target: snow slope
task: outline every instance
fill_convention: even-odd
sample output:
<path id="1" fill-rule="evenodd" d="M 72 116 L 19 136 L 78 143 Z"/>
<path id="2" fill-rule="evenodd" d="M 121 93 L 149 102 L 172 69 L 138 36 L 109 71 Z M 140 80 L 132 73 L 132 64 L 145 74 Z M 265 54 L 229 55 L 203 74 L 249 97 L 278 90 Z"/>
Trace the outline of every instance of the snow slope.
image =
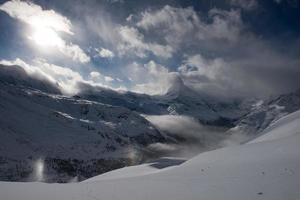
<path id="1" fill-rule="evenodd" d="M 81 183 L 61 184 L 27 183 L 16 183 L 0 182 L 0 198 L 7 200 L 63 199 L 67 200 L 72 199 L 85 199 L 89 200 L 102 199 L 130 200 L 135 199 L 149 199 L 180 200 L 184 199 L 227 200 L 259 200 L 263 199 L 270 200 L 280 200 L 285 199 L 292 200 L 296 200 L 300 198 L 300 193 L 299 189 L 300 181 L 300 151 L 299 147 L 300 139 L 300 110 L 276 122 L 260 137 L 250 143 L 238 146 L 230 147 L 203 153 L 181 164 L 154 170 L 145 165 L 122 169 L 102 175 Z M 130 176 L 123 176 L 131 170 Z M 135 177 L 133 171 L 138 172 Z"/>

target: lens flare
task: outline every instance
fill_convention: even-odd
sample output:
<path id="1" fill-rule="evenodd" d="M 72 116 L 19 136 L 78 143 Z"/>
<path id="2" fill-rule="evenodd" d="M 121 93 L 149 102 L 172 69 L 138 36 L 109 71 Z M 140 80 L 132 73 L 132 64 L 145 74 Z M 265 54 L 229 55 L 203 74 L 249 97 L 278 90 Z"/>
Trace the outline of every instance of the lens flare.
<path id="1" fill-rule="evenodd" d="M 36 161 L 35 166 L 35 170 L 36 180 L 39 181 L 43 181 L 44 177 L 43 175 L 44 173 L 44 163 L 42 159 L 40 159 Z"/>

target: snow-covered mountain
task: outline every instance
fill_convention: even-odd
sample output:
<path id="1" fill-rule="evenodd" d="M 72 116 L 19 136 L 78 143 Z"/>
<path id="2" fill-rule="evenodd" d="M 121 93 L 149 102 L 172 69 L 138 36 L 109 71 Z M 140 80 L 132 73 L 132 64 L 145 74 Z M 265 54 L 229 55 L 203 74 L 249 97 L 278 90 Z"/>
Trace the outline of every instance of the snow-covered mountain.
<path id="1" fill-rule="evenodd" d="M 25 71 L 16 66 L 5 67 L 0 66 L 0 133 L 1 137 L 0 144 L 0 180 L 34 180 L 35 163 L 42 159 L 47 167 L 46 171 L 49 175 L 45 176 L 45 181 L 67 181 L 76 176 L 86 178 L 126 165 L 139 163 L 139 152 L 143 151 L 149 144 L 166 141 L 165 137 L 148 121 L 135 112 L 123 107 L 119 107 L 86 100 L 63 96 L 59 94 L 59 89 L 47 82 L 34 79 L 27 75 Z"/>
<path id="2" fill-rule="evenodd" d="M 79 83 L 80 92 L 72 97 L 68 97 L 61 94 L 59 85 L 48 80 L 44 77 L 29 74 L 19 66 L 8 66 L 0 65 L 0 72 L 0 176 L 0 180 L 27 181 L 40 179 L 37 165 L 42 162 L 44 166 L 42 180 L 48 182 L 65 182 L 75 177 L 80 180 L 97 175 L 110 170 L 133 164 L 137 164 L 149 157 L 158 156 L 153 147 L 175 148 L 172 146 L 164 146 L 164 144 L 175 144 L 176 149 L 184 137 L 183 129 L 177 127 L 173 135 L 166 129 L 157 126 L 160 119 L 184 123 L 184 127 L 190 130 L 186 133 L 190 138 L 184 142 L 193 142 L 193 145 L 200 145 L 202 151 L 218 148 L 227 135 L 244 134 L 253 137 L 260 133 L 281 117 L 296 110 L 300 109 L 300 91 L 253 103 L 252 100 L 243 101 L 239 100 L 221 100 L 197 93 L 185 86 L 182 81 L 177 81 L 165 95 L 153 96 L 128 92 L 123 93 L 108 89 Z M 211 130 L 216 127 L 223 131 L 232 128 L 221 136 L 219 131 Z M 150 115 L 155 115 L 156 123 L 152 123 L 146 119 L 154 119 Z M 197 131 L 201 132 L 199 137 L 194 135 Z M 177 114 L 179 118 L 168 117 Z M 161 115 L 168 116 L 161 118 L 156 117 Z M 169 126 L 174 126 L 174 122 L 171 122 Z M 208 129 L 203 126 L 210 125 Z M 210 134 L 207 138 L 204 134 Z"/>
<path id="3" fill-rule="evenodd" d="M 197 93 L 184 85 L 185 84 L 179 79 L 168 91 L 167 93 L 163 95 L 151 96 L 143 94 L 139 94 L 130 92 L 122 93 L 99 87 L 93 87 L 85 84 L 81 84 L 81 89 L 77 96 L 86 99 L 106 103 L 113 105 L 125 107 L 131 110 L 134 110 L 140 113 L 150 115 L 164 115 L 168 114 L 175 115 L 183 115 L 192 117 L 196 119 L 201 123 L 216 126 L 232 127 L 237 120 L 248 112 L 250 108 L 250 104 L 244 104 L 244 102 L 240 100 L 221 100 L 210 97 L 206 95 Z"/>
<path id="4" fill-rule="evenodd" d="M 46 77 L 40 76 L 39 75 L 33 76 L 34 74 L 29 75 L 22 67 L 14 65 L 13 66 L 9 66 L 0 64 L 0 83 L 4 84 L 8 84 L 20 87 L 21 88 L 28 88 L 40 90 L 49 93 L 57 94 L 61 94 L 59 87 L 59 86 L 49 81 Z"/>
<path id="5" fill-rule="evenodd" d="M 266 130 L 263 135 L 248 143 L 239 146 L 229 147 L 203 153 L 187 161 L 182 159 L 166 158 L 138 166 L 124 168 L 101 175 L 80 183 L 60 184 L 26 183 L 14 183 L 0 182 L 0 195 L 1 199 L 9 200 L 62 199 L 88 199 L 86 200 L 103 199 L 125 200 L 134 199 L 152 199 L 179 200 L 183 199 L 190 200 L 198 199 L 215 200 L 219 199 L 226 200 L 258 200 L 262 199 L 269 200 L 298 199 L 300 195 L 299 189 L 300 181 L 300 151 L 299 147 L 300 137 L 300 110 L 282 118 L 277 121 Z"/>
<path id="6" fill-rule="evenodd" d="M 296 111 L 300 109 L 300 89 L 291 93 L 274 96 L 269 98 L 264 101 L 260 100 L 253 104 L 251 109 L 248 114 L 244 116 L 238 120 L 236 126 L 228 131 L 228 132 L 232 134 L 241 133 L 250 137 L 258 134 L 264 130 L 275 121 L 284 116 L 288 114 Z"/>

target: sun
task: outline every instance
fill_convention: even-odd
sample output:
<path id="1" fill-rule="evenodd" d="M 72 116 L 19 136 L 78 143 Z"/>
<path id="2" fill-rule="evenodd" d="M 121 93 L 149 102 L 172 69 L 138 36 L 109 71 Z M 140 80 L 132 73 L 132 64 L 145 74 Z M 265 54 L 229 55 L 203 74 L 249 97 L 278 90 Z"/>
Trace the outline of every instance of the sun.
<path id="1" fill-rule="evenodd" d="M 29 38 L 30 39 L 38 45 L 42 47 L 59 47 L 63 46 L 64 42 L 55 31 L 50 28 L 44 27 L 35 27 L 33 31 Z"/>

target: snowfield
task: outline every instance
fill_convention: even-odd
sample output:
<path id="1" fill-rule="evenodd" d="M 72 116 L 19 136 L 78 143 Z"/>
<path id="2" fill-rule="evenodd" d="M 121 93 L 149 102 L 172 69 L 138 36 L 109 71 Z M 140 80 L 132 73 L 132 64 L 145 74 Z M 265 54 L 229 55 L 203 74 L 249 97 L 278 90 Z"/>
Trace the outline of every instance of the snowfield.
<path id="1" fill-rule="evenodd" d="M 186 199 L 197 200 L 201 199 L 208 200 L 253 200 L 257 199 L 282 200 L 295 200 L 300 199 L 300 175 L 299 171 L 300 167 L 300 110 L 280 119 L 269 127 L 262 135 L 251 142 L 239 146 L 229 147 L 200 154 L 197 156 L 185 162 L 181 159 L 167 158 L 139 166 L 129 167 L 110 172 L 80 183 L 61 184 L 29 183 L 22 183 L 0 182 L 0 199 L 7 200 L 38 200 L 42 199 L 46 200 L 61 199 L 67 200 L 76 199 L 81 200 L 114 199 L 119 200 L 150 199 L 179 200 Z"/>

